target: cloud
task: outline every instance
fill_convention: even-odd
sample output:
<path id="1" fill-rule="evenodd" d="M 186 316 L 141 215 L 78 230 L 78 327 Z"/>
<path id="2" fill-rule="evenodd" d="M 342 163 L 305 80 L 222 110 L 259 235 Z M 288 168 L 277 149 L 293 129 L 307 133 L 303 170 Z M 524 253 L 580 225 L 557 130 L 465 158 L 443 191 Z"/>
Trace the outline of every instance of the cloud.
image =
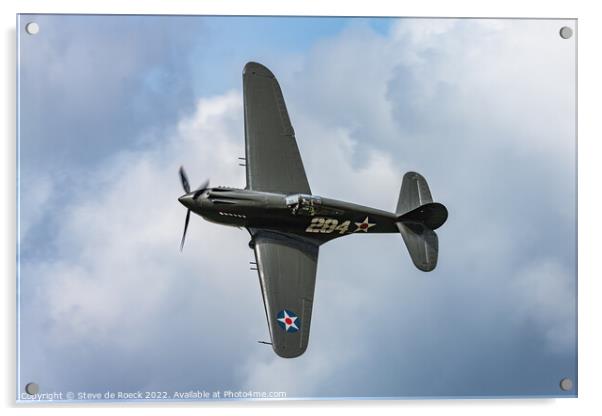
<path id="1" fill-rule="evenodd" d="M 450 219 L 440 231 L 439 267 L 429 275 L 414 269 L 399 235 L 352 236 L 321 247 L 309 349 L 300 359 L 284 360 L 256 341 L 269 337 L 257 277 L 246 265 L 252 258 L 246 232 L 192 219 L 183 255 L 177 251 L 186 210 L 176 201 L 181 192 L 176 173 L 181 163 L 186 167 L 193 186 L 209 176 L 213 185 L 244 186 L 244 170 L 237 167 L 237 157 L 244 155 L 241 91 L 201 98 L 166 134 L 140 148 L 121 148 L 81 178 L 81 187 L 55 213 L 58 227 L 50 239 L 53 255 L 23 262 L 22 377 L 40 379 L 59 390 L 71 387 L 140 389 L 233 388 L 288 392 L 290 396 L 359 396 L 552 394 L 560 378 L 575 375 L 575 240 L 573 119 L 565 114 L 571 107 L 571 50 L 548 35 L 558 22 L 539 21 L 402 20 L 383 35 L 359 23 L 318 43 L 280 78 L 313 193 L 390 210 L 395 208 L 404 171 L 416 169 L 428 178 L 434 198 L 448 205 Z M 82 363 L 66 372 L 65 361 Z"/>
<path id="2" fill-rule="evenodd" d="M 190 77 L 188 62 L 177 57 L 175 51 L 191 49 L 195 35 L 203 28 L 185 19 L 170 19 L 159 16 L 114 16 L 110 18 L 99 16 L 40 15 L 35 17 L 42 29 L 41 36 L 21 36 L 19 76 L 20 80 L 21 151 L 27 160 L 39 164 L 54 174 L 70 174 L 57 169 L 58 162 L 68 163 L 70 169 L 80 168 L 103 158 L 119 145 L 119 150 L 138 146 L 154 130 L 160 131 L 182 117 L 181 110 L 192 107 L 194 100 L 185 80 Z"/>
<path id="3" fill-rule="evenodd" d="M 20 215 L 21 219 L 19 229 L 21 239 L 24 239 L 27 235 L 32 226 L 39 222 L 44 215 L 44 211 L 38 208 L 42 206 L 47 206 L 52 197 L 54 191 L 53 186 L 53 182 L 45 176 L 41 176 L 36 181 L 29 185 L 27 192 L 21 192 L 20 197 Z"/>
<path id="4" fill-rule="evenodd" d="M 166 134 L 194 105 L 194 98 L 186 80 L 191 77 L 189 62 L 180 58 L 176 51 L 189 51 L 194 44 L 194 39 L 203 29 L 203 25 L 194 24 L 187 19 L 171 19 L 159 16 L 138 17 L 134 16 L 35 15 L 41 30 L 40 36 L 21 36 L 19 40 L 19 113 L 20 191 L 25 202 L 23 208 L 37 207 L 36 202 L 44 204 L 45 209 L 34 208 L 38 215 L 22 215 L 22 242 L 29 238 L 28 231 L 32 230 L 37 237 L 51 238 L 61 226 L 54 216 L 55 211 L 88 183 L 88 175 L 97 171 L 100 163 L 121 151 L 138 149 Z M 42 201 L 33 201 L 33 193 L 48 196 Z M 24 244 L 22 256 L 35 255 Z M 25 25 L 28 16 L 20 19 Z"/>
<path id="5" fill-rule="evenodd" d="M 568 269 L 556 259 L 542 259 L 536 263 L 527 265 L 516 273 L 513 283 L 515 291 L 519 298 L 517 313 L 518 317 L 535 322 L 534 326 L 544 333 L 547 348 L 556 353 L 573 350 L 576 332 L 575 320 L 576 302 L 576 288 L 574 284 L 574 270 Z"/>
<path id="6" fill-rule="evenodd" d="M 239 325 L 237 311 L 219 306 L 226 292 L 235 299 L 240 295 L 239 308 L 252 301 L 260 304 L 256 280 L 245 279 L 248 283 L 235 282 L 222 276 L 249 275 L 245 260 L 250 257 L 246 234 L 235 230 L 222 230 L 197 218 L 192 221 L 184 254 L 178 252 L 185 211 L 176 199 L 182 192 L 176 172 L 181 163 L 189 167 L 190 179 L 200 181 L 210 173 L 218 183 L 241 184 L 245 174 L 236 165 L 236 158 L 242 151 L 243 145 L 238 134 L 232 134 L 236 127 L 242 128 L 241 94 L 232 92 L 220 97 L 200 100 L 194 117 L 182 120 L 176 133 L 162 144 L 141 152 L 124 152 L 101 167 L 87 185 L 60 214 L 63 221 L 54 242 L 58 248 L 54 258 L 23 264 L 25 310 L 32 310 L 26 317 L 34 324 L 30 331 L 23 331 L 26 339 L 43 338 L 45 343 L 27 347 L 37 349 L 45 344 L 59 348 L 53 352 L 61 355 L 80 345 L 105 345 L 113 356 L 146 349 L 163 338 L 162 331 L 184 331 L 191 343 L 207 342 L 204 338 L 226 340 L 211 331 L 224 329 L 202 324 L 209 311 L 222 310 L 222 325 Z M 212 254 L 207 248 L 227 246 L 231 249 Z M 202 349 L 206 353 L 221 344 L 211 341 Z M 228 345 L 237 348 L 233 338 Z M 246 296 L 251 289 L 256 296 Z M 92 195 L 87 189 L 96 189 Z M 199 140 L 201 136 L 212 140 Z M 231 258 L 241 259 L 234 263 Z"/>

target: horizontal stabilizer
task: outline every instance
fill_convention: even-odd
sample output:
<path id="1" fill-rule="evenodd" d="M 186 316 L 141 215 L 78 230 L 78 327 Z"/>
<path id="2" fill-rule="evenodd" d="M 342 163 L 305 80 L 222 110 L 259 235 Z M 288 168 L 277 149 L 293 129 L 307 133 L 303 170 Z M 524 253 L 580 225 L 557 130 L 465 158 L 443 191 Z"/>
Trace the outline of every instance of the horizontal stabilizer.
<path id="1" fill-rule="evenodd" d="M 405 223 L 412 222 L 424 224 L 428 229 L 435 230 L 444 224 L 447 219 L 448 215 L 447 209 L 443 204 L 430 202 L 400 216 L 398 220 Z"/>

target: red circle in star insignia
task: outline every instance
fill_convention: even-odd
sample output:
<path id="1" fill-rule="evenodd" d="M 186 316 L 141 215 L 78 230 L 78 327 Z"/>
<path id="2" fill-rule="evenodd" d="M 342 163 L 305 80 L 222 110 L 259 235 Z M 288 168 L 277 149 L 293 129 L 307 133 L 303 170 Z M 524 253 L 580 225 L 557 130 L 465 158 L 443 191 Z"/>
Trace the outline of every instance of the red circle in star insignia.
<path id="1" fill-rule="evenodd" d="M 287 325 L 291 325 L 293 321 L 292 320 L 292 319 L 287 317 L 285 320 L 285 322 Z"/>
<path id="2" fill-rule="evenodd" d="M 363 222 L 360 226 L 360 228 L 365 229 L 368 227 L 368 224 L 364 223 Z"/>

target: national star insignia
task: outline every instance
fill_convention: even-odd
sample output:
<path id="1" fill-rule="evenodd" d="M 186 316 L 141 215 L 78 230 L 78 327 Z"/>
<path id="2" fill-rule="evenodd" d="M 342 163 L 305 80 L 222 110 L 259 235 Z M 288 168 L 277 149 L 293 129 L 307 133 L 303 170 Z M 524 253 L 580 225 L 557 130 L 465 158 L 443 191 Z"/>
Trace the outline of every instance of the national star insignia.
<path id="1" fill-rule="evenodd" d="M 297 332 L 299 329 L 299 324 L 300 324 L 298 316 L 293 312 L 289 310 L 285 309 L 278 313 L 277 319 L 279 326 L 287 332 Z"/>
<path id="2" fill-rule="evenodd" d="M 377 224 L 373 223 L 370 223 L 369 221 L 369 217 L 366 217 L 363 222 L 357 222 L 355 223 L 357 227 L 354 231 L 355 232 L 361 231 L 366 232 L 367 232 L 369 228 L 374 226 Z"/>

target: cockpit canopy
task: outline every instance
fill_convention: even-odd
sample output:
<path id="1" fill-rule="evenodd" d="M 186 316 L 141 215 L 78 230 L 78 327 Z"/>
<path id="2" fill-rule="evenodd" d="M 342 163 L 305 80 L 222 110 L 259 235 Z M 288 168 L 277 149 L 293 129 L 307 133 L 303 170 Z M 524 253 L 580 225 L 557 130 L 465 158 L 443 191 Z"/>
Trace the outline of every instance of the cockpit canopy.
<path id="1" fill-rule="evenodd" d="M 294 194 L 286 196 L 286 205 L 291 211 L 294 215 L 313 216 L 318 212 L 321 206 L 322 202 L 320 197 L 311 195 L 303 194 Z"/>

